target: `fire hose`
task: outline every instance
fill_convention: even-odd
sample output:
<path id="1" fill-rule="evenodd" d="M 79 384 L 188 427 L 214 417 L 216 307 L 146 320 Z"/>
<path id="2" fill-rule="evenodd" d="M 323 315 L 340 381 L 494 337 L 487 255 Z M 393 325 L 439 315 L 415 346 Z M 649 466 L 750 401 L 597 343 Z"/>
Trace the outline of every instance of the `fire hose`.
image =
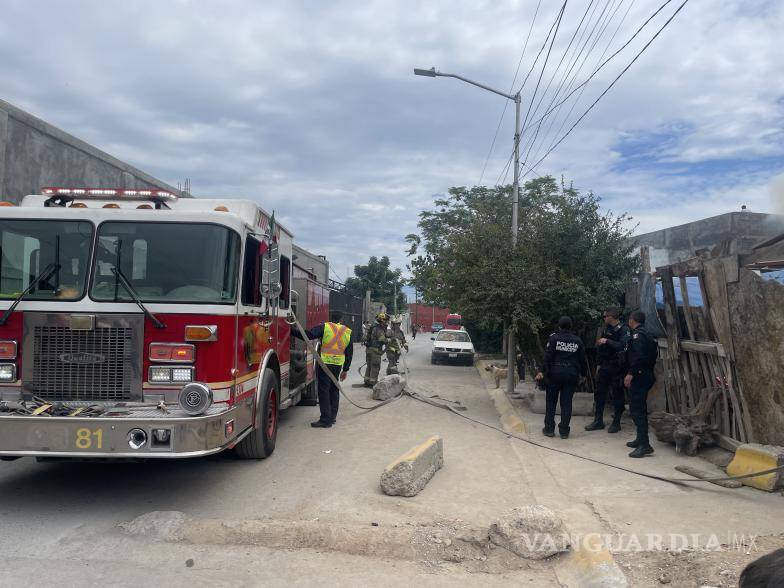
<path id="1" fill-rule="evenodd" d="M 784 470 L 784 466 L 737 476 L 728 476 L 712 478 L 673 478 L 642 472 L 561 449 L 555 448 L 504 430 L 498 427 L 474 418 L 463 412 L 467 409 L 458 402 L 440 398 L 436 395 L 429 396 L 410 387 L 409 380 L 410 371 L 404 357 L 401 355 L 405 376 L 405 384 L 401 393 L 387 400 L 380 402 L 374 406 L 366 407 L 354 402 L 351 398 L 343 389 L 339 381 L 326 366 L 311 344 L 304 329 L 297 319 L 292 314 L 293 322 L 288 323 L 296 326 L 306 344 L 308 350 L 312 352 L 321 368 L 336 386 L 341 394 L 353 405 L 365 411 L 371 411 L 391 403 L 405 396 L 432 406 L 444 409 L 472 423 L 485 427 L 532 446 L 566 455 L 643 477 L 680 486 L 684 486 L 689 483 L 702 482 L 713 483 L 746 479 L 775 473 Z"/>

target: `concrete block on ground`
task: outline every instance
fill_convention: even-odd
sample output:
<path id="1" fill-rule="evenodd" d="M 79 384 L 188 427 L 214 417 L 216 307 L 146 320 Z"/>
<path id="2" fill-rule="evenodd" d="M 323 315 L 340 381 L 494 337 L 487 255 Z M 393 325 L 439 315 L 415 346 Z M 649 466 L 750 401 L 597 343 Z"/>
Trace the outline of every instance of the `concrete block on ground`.
<path id="1" fill-rule="evenodd" d="M 594 394 L 585 392 L 578 392 L 573 395 L 572 408 L 572 416 L 592 416 L 594 413 Z M 546 393 L 542 390 L 536 389 L 533 394 L 531 400 L 531 411 L 537 414 L 544 414 L 546 409 Z M 556 410 L 556 414 L 560 415 L 560 402 Z"/>
<path id="2" fill-rule="evenodd" d="M 535 504 L 515 508 L 490 526 L 489 533 L 490 540 L 496 545 L 504 548 L 521 557 L 534 560 L 543 559 L 568 550 L 570 546 L 569 538 L 562 521 L 552 510 L 542 505 Z"/>
<path id="3" fill-rule="evenodd" d="M 372 399 L 383 401 L 392 398 L 401 394 L 406 384 L 405 378 L 398 374 L 391 374 L 383 377 L 373 386 Z"/>
<path id="4" fill-rule="evenodd" d="M 784 448 L 775 446 L 756 444 L 744 444 L 737 449 L 734 458 L 727 467 L 727 475 L 736 476 L 750 474 L 755 472 L 769 470 L 784 465 Z M 784 474 L 781 470 L 770 474 L 748 478 L 740 480 L 743 484 L 770 492 L 774 491 L 784 486 Z"/>
<path id="5" fill-rule="evenodd" d="M 381 489 L 385 494 L 393 496 L 404 496 L 409 497 L 417 495 L 426 485 L 434 475 L 443 465 L 443 441 L 441 437 L 436 435 L 431 437 L 421 444 L 413 448 L 386 467 L 381 476 Z"/>

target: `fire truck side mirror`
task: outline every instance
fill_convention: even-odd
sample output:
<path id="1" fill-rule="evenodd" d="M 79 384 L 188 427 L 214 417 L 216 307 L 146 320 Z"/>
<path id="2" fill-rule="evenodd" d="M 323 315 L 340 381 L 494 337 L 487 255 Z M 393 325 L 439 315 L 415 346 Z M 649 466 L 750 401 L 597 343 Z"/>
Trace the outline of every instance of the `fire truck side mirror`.
<path id="1" fill-rule="evenodd" d="M 271 300 L 277 300 L 282 291 L 282 285 L 280 281 L 280 257 L 278 243 L 272 243 L 267 251 L 262 257 L 262 274 L 260 284 L 260 291 L 262 296 Z"/>

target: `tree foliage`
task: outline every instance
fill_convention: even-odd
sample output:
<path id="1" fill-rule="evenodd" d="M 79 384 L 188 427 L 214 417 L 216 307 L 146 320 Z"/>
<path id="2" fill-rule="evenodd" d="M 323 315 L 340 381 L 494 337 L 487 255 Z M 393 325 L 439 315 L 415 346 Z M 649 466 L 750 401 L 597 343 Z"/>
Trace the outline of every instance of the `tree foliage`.
<path id="1" fill-rule="evenodd" d="M 367 290 L 371 290 L 371 300 L 384 303 L 390 312 L 394 309 L 395 289 L 397 293 L 398 312 L 403 312 L 406 307 L 406 295 L 401 291 L 405 283 L 401 276 L 401 269 L 391 269 L 390 259 L 386 256 L 381 257 L 371 256 L 367 265 L 354 265 L 354 276 L 349 277 L 346 281 L 346 288 L 353 296 L 364 297 Z"/>
<path id="2" fill-rule="evenodd" d="M 456 310 L 482 329 L 496 330 L 504 324 L 511 324 L 525 349 L 539 351 L 560 315 L 571 315 L 578 331 L 595 328 L 603 307 L 616 302 L 627 281 L 638 268 L 639 259 L 633 255 L 626 215 L 617 216 L 601 211 L 599 198 L 590 192 L 583 193 L 548 176 L 527 181 L 521 193 L 517 245 L 513 251 L 511 243 L 511 187 L 450 188 L 448 197 L 436 200 L 434 210 L 420 213 L 419 235 L 408 235 L 410 263 L 413 279 L 427 294 L 428 299 Z"/>

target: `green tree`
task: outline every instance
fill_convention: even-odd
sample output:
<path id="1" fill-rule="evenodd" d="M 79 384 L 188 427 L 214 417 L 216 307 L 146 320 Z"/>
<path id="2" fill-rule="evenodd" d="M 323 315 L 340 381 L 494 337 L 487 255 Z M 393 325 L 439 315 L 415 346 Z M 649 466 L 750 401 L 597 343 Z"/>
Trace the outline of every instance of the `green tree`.
<path id="1" fill-rule="evenodd" d="M 628 279 L 638 270 L 639 259 L 633 254 L 626 214 L 618 216 L 600 211 L 600 198 L 590 192 L 584 193 L 549 176 L 528 181 L 521 192 L 517 247 L 512 250 L 509 223 L 511 216 L 511 187 L 450 188 L 448 197 L 435 200 L 435 210 L 420 213 L 419 235 L 408 235 L 410 264 L 414 279 L 436 302 L 458 310 L 481 330 L 497 331 L 503 324 L 510 324 L 517 334 L 523 348 L 538 354 L 560 315 L 568 314 L 574 319 L 577 330 L 584 333 L 596 326 L 603 307 L 616 302 Z"/>
<path id="2" fill-rule="evenodd" d="M 406 295 L 401 291 L 405 283 L 400 269 L 391 269 L 391 263 L 387 255 L 380 258 L 371 256 L 367 265 L 354 265 L 354 276 L 349 277 L 346 281 L 347 290 L 352 294 L 359 297 L 364 297 L 367 290 L 371 290 L 371 296 L 372 300 L 384 303 L 389 312 L 393 312 L 395 292 L 397 290 L 397 303 L 398 313 L 406 310 Z"/>

